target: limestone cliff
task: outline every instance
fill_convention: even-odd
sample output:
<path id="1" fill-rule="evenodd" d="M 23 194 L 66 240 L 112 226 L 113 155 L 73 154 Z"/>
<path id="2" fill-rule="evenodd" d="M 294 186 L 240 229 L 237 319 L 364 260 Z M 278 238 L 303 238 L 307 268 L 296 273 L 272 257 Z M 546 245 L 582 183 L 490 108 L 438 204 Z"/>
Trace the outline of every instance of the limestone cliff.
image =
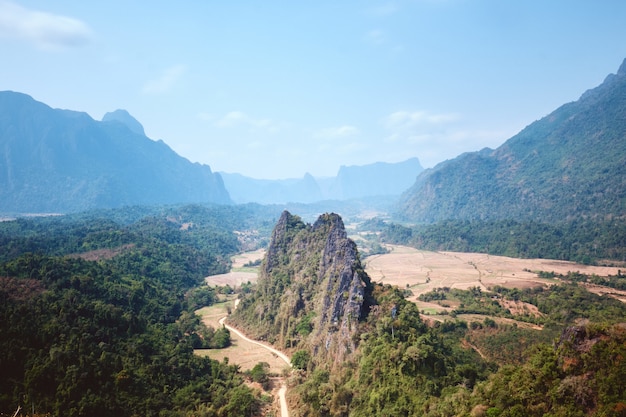
<path id="1" fill-rule="evenodd" d="M 275 227 L 266 257 L 263 262 L 256 290 L 244 297 L 232 320 L 256 336 L 274 343 L 281 348 L 310 350 L 316 362 L 331 364 L 344 361 L 356 348 L 359 321 L 368 313 L 371 294 L 371 283 L 361 266 L 356 244 L 348 238 L 342 219 L 336 214 L 324 214 L 312 225 L 305 224 L 299 218 L 285 211 Z"/>

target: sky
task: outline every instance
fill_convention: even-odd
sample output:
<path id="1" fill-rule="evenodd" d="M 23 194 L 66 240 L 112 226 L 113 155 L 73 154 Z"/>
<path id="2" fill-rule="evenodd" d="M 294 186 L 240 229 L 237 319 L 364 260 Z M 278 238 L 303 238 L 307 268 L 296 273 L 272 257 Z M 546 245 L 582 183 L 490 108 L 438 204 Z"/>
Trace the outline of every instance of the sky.
<path id="1" fill-rule="evenodd" d="M 214 170 L 267 179 L 298 178 L 308 173 L 318 177 L 335 175 L 341 165 L 362 165 L 378 162 L 400 162 L 417 156 L 426 169 L 462 153 L 499 146 L 529 124 L 601 83 L 609 73 L 615 73 L 626 56 L 626 2 L 622 0 L 408 0 L 386 1 L 360 0 L 300 2 L 286 1 L 222 1 L 206 0 L 162 1 L 0 0 L 0 89 L 22 92 L 52 107 L 86 112 L 97 121 L 107 112 L 124 108 L 143 124 L 147 137 L 167 143 L 174 151 L 193 162 L 207 164 Z"/>

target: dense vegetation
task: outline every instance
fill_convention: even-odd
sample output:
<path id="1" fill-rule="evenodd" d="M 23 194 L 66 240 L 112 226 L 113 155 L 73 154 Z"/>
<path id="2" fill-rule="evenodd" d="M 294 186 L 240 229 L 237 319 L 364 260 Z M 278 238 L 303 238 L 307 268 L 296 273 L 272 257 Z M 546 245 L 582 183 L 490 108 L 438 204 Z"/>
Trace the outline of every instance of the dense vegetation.
<path id="1" fill-rule="evenodd" d="M 270 279 L 247 287 L 238 313 L 240 321 L 255 327 L 259 334 L 292 351 L 293 374 L 290 378 L 290 410 L 293 416 L 588 416 L 620 416 L 626 409 L 626 304 L 590 293 L 580 283 L 604 283 L 620 289 L 624 280 L 621 270 L 615 277 L 598 277 L 572 273 L 562 276 L 544 270 L 540 275 L 564 281 L 549 288 L 511 289 L 497 286 L 488 290 L 441 288 L 422 296 L 422 300 L 449 305 L 445 322 L 423 320 L 416 305 L 406 300 L 401 289 L 372 284 L 360 268 L 359 258 L 337 215 L 324 215 L 311 227 L 297 217 L 284 212 L 262 268 Z M 262 410 L 263 397 L 243 383 L 246 379 L 270 388 L 268 365 L 261 363 L 242 375 L 237 367 L 193 355 L 194 348 L 222 348 L 230 343 L 228 330 L 206 328 L 192 312 L 217 300 L 216 290 L 201 284 L 206 274 L 226 271 L 231 253 L 264 244 L 274 210 L 257 207 L 186 206 L 158 208 L 140 208 L 0 222 L 0 413 L 11 413 L 19 405 L 40 415 L 69 416 L 254 416 Z M 408 237 L 418 236 L 417 230 L 378 222 L 378 226 Z M 508 309 L 512 302 L 532 306 L 536 313 Z M 602 228 L 597 228 L 597 252 L 605 251 Z M 443 230 L 459 231 L 467 222 L 449 222 Z M 340 286 L 344 276 L 364 292 Z M 359 301 L 362 311 L 351 310 Z"/>
<path id="2" fill-rule="evenodd" d="M 212 303 L 217 295 L 203 284 L 203 276 L 228 270 L 228 256 L 241 249 L 243 242 L 232 231 L 263 226 L 254 210 L 192 206 L 164 209 L 158 214 L 147 209 L 148 216 L 141 216 L 141 209 L 118 210 L 106 218 L 93 214 L 0 222 L 0 369 L 0 412 L 11 412 L 21 405 L 23 409 L 60 416 L 185 416 L 252 416 L 260 405 L 258 396 L 243 384 L 237 367 L 193 355 L 193 348 L 227 346 L 230 341 L 228 330 L 206 328 L 193 313 L 196 308 Z"/>
<path id="3" fill-rule="evenodd" d="M 469 322 L 459 319 L 426 325 L 420 317 L 415 305 L 403 299 L 400 291 L 389 287 L 375 286 L 374 296 L 377 302 L 362 329 L 359 354 L 355 360 L 344 364 L 342 369 L 329 372 L 326 368 L 309 363 L 308 375 L 296 377 L 296 393 L 297 415 L 316 416 L 409 416 L 575 416 L 593 415 L 620 416 L 626 408 L 626 324 L 620 323 L 626 316 L 626 305 L 610 298 L 597 296 L 576 285 L 566 284 L 547 289 L 522 291 L 497 288 L 497 292 L 486 293 L 473 290 L 455 290 L 453 296 L 464 300 L 466 305 L 482 306 L 495 295 L 510 300 L 523 300 L 538 307 L 544 318 L 544 330 L 535 330 L 498 322 L 498 317 L 511 317 L 501 306 L 492 308 L 481 322 Z M 442 296 L 433 294 L 429 298 Z"/>
<path id="4" fill-rule="evenodd" d="M 388 243 L 407 245 L 426 250 L 486 253 L 521 258 L 538 258 L 568 260 L 587 264 L 594 263 L 612 263 L 616 261 L 626 261 L 626 220 L 621 219 L 603 220 L 580 220 L 554 224 L 531 222 L 522 222 L 510 220 L 488 221 L 448 220 L 436 224 L 412 226 L 407 226 L 375 220 L 368 222 L 363 228 L 382 231 L 381 239 Z"/>
<path id="5" fill-rule="evenodd" d="M 583 218 L 603 219 L 623 216 L 626 186 L 626 119 L 626 64 L 622 64 L 617 74 L 609 76 L 601 85 L 584 93 L 578 101 L 566 104 L 540 120 L 534 122 L 495 150 L 486 149 L 461 155 L 420 174 L 414 186 L 403 195 L 396 210 L 396 215 L 404 220 L 423 223 L 433 223 L 449 219 L 480 220 L 510 220 L 552 222 Z"/>
<path id="6" fill-rule="evenodd" d="M 496 287 L 486 291 L 477 287 L 464 290 L 445 288 L 423 295 L 422 300 L 452 305 L 445 322 L 423 321 L 415 304 L 405 300 L 403 290 L 374 284 L 368 296 L 368 312 L 362 315 L 350 340 L 356 344 L 356 351 L 339 365 L 325 355 L 320 344 L 302 343 L 311 332 L 319 330 L 316 315 L 295 309 L 299 304 L 288 302 L 291 295 L 300 303 L 322 302 L 314 286 L 319 285 L 316 273 L 324 262 L 303 248 L 302 239 L 317 239 L 303 232 L 308 228 L 296 217 L 289 217 L 277 251 L 270 250 L 264 264 L 277 279 L 260 283 L 255 297 L 266 297 L 265 307 L 248 309 L 248 319 L 256 323 L 259 329 L 270 329 L 272 324 L 280 326 L 281 321 L 266 317 L 261 312 L 289 313 L 291 318 L 281 326 L 290 330 L 287 339 L 276 339 L 282 347 L 294 347 L 292 363 L 296 371 L 291 379 L 292 414 L 299 416 L 398 416 L 417 415 L 428 416 L 619 415 L 626 404 L 626 366 L 624 352 L 626 305 L 612 298 L 593 295 L 575 282 L 601 278 L 573 275 L 558 285 L 520 290 Z M 374 221 L 380 226 L 411 236 L 414 230 Z M 323 334 L 336 335 L 339 326 L 324 328 Z M 622 278 L 621 271 L 617 277 L 602 277 L 618 285 Z M 501 225 L 494 221 L 491 231 Z M 521 224 L 510 222 L 521 231 Z M 365 230 L 375 230 L 370 223 Z M 509 310 L 513 304 L 520 309 Z M 470 227 L 465 221 L 460 226 Z"/>

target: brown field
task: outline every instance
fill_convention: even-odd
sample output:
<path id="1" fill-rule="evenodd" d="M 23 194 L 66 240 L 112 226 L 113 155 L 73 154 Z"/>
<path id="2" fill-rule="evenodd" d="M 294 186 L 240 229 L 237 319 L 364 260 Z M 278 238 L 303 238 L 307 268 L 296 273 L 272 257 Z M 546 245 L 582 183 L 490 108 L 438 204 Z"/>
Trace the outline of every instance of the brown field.
<path id="1" fill-rule="evenodd" d="M 265 249 L 260 249 L 252 252 L 247 252 L 231 257 L 232 267 L 231 272 L 223 274 L 209 276 L 205 278 L 205 282 L 209 285 L 216 285 L 223 286 L 228 285 L 234 288 L 248 282 L 256 282 L 257 276 L 256 268 L 247 268 L 243 266 L 247 263 L 253 262 L 264 257 L 265 253 Z"/>
<path id="2" fill-rule="evenodd" d="M 539 278 L 536 272 L 545 271 L 565 274 L 570 271 L 577 271 L 587 274 L 596 274 L 600 276 L 616 275 L 619 268 L 589 266 L 571 262 L 545 259 L 521 259 L 474 253 L 440 252 L 423 251 L 403 246 L 389 245 L 390 253 L 366 258 L 365 265 L 366 271 L 373 281 L 410 289 L 414 295 L 408 299 L 415 301 L 418 296 L 435 288 L 447 287 L 462 289 L 477 286 L 485 290 L 489 287 L 497 285 L 513 288 L 523 288 L 553 284 L 556 280 Z"/>
<path id="3" fill-rule="evenodd" d="M 446 301 L 444 306 L 435 302 L 423 302 L 418 300 L 418 296 L 441 287 L 464 289 L 477 286 L 484 290 L 497 285 L 512 288 L 524 288 L 554 284 L 558 280 L 538 278 L 537 271 L 544 271 L 562 274 L 572 271 L 602 276 L 616 275 L 619 268 L 589 266 L 571 262 L 545 259 L 521 259 L 473 253 L 439 252 L 423 251 L 404 246 L 386 245 L 392 251 L 387 254 L 368 257 L 365 262 L 365 270 L 373 281 L 396 286 L 413 292 L 407 299 L 416 303 L 419 309 L 431 319 L 441 321 L 449 316 L 439 313 L 452 311 L 456 306 L 453 301 Z M 586 285 L 588 290 L 601 295 L 605 294 L 626 302 L 626 292 L 593 285 Z M 534 315 L 540 314 L 535 307 L 525 303 L 503 305 L 514 313 L 528 313 Z M 458 316 L 459 318 L 470 321 L 478 318 L 472 317 Z M 523 327 L 533 326 L 526 323 L 518 322 Z M 494 318 L 499 323 L 508 319 Z"/>
<path id="4" fill-rule="evenodd" d="M 286 366 L 284 361 L 264 348 L 249 342 L 241 338 L 235 333 L 231 331 L 231 346 L 223 349 L 198 349 L 194 352 L 201 356 L 208 356 L 213 359 L 221 361 L 228 357 L 229 363 L 239 365 L 242 371 L 251 370 L 258 362 L 267 362 L 270 366 L 270 372 L 280 374 Z M 219 320 L 227 315 L 227 307 L 234 308 L 234 297 L 231 297 L 225 301 L 196 311 L 206 325 L 216 328 L 220 326 Z"/>
<path id="5" fill-rule="evenodd" d="M 257 260 L 263 259 L 265 253 L 265 249 L 257 249 L 259 250 L 244 253 L 231 257 L 232 265 L 232 269 L 241 268 L 248 262 L 253 262 Z"/>
<path id="6" fill-rule="evenodd" d="M 228 285 L 234 288 L 239 286 L 244 283 L 251 282 L 256 282 L 258 273 L 254 272 L 230 272 L 226 274 L 215 275 L 209 276 L 205 278 L 205 282 L 209 285 L 216 285 L 223 286 Z"/>
<path id="7" fill-rule="evenodd" d="M 122 253 L 126 250 L 134 247 L 134 244 L 127 244 L 111 249 L 99 249 L 81 253 L 68 255 L 73 258 L 79 258 L 90 261 L 109 260 Z"/>

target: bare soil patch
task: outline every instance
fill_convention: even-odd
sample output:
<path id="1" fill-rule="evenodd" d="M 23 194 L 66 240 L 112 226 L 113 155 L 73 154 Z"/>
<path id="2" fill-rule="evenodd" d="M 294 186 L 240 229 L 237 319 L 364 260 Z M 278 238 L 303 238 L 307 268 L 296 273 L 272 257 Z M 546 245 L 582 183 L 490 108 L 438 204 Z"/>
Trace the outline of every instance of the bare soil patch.
<path id="1" fill-rule="evenodd" d="M 615 298 L 625 303 L 626 303 L 626 291 L 611 288 L 597 285 L 588 283 L 584 283 L 585 288 L 589 291 L 594 293 L 600 295 L 600 296 L 605 295 Z"/>
<path id="2" fill-rule="evenodd" d="M 509 310 L 513 315 L 517 315 L 521 316 L 526 315 L 537 317 L 543 316 L 543 314 L 539 311 L 537 307 L 531 304 L 527 303 L 517 300 L 516 301 L 510 300 L 501 299 L 497 301 L 504 308 Z"/>
<path id="3" fill-rule="evenodd" d="M 259 260 L 262 260 L 265 255 L 266 249 L 257 249 L 259 250 L 244 253 L 231 257 L 232 265 L 232 269 L 244 267 L 245 264 Z"/>
<path id="4" fill-rule="evenodd" d="M 216 285 L 223 286 L 228 285 L 234 288 L 248 282 L 256 282 L 258 274 L 254 272 L 230 272 L 226 274 L 215 275 L 209 276 L 205 278 L 205 282 L 209 285 Z"/>
<path id="5" fill-rule="evenodd" d="M 218 361 L 222 361 L 227 357 L 230 364 L 235 364 L 239 365 L 242 371 L 251 370 L 258 362 L 267 362 L 270 366 L 270 372 L 280 374 L 286 366 L 285 362 L 281 358 L 262 347 L 241 338 L 236 333 L 231 331 L 231 346 L 223 349 L 198 349 L 194 352 L 201 356 L 207 356 Z M 228 308 L 234 308 L 233 297 L 228 300 L 197 310 L 196 314 L 200 315 L 204 323 L 208 326 L 215 328 L 221 327 L 219 320 L 227 315 Z"/>
<path id="6" fill-rule="evenodd" d="M 248 282 L 255 283 L 258 277 L 258 268 L 245 268 L 244 265 L 258 260 L 262 260 L 265 255 L 265 249 L 260 249 L 255 251 L 242 253 L 231 257 L 232 267 L 230 273 L 209 276 L 205 278 L 205 282 L 209 285 L 216 285 L 223 286 L 228 285 L 234 288 Z"/>
<path id="7" fill-rule="evenodd" d="M 39 280 L 27 278 L 0 277 L 0 292 L 5 294 L 5 296 L 9 299 L 20 301 L 24 301 L 32 298 L 40 294 L 44 291 L 43 283 Z"/>
<path id="8" fill-rule="evenodd" d="M 410 289 L 413 294 L 408 300 L 416 301 L 419 295 L 441 287 L 464 289 L 476 286 L 484 290 L 497 285 L 513 288 L 523 288 L 555 284 L 557 280 L 538 278 L 537 271 L 545 271 L 566 274 L 571 271 L 578 271 L 585 274 L 595 274 L 600 276 L 617 275 L 618 267 L 603 267 L 584 265 L 571 262 L 545 259 L 521 259 L 473 253 L 441 252 L 427 252 L 404 246 L 386 245 L 392 252 L 366 258 L 365 269 L 373 281 Z"/>
<path id="9" fill-rule="evenodd" d="M 108 249 L 99 249 L 81 253 L 69 255 L 69 257 L 76 258 L 80 258 L 89 261 L 108 260 L 122 253 L 126 250 L 131 248 L 135 246 L 134 244 L 126 244 L 116 248 Z"/>

